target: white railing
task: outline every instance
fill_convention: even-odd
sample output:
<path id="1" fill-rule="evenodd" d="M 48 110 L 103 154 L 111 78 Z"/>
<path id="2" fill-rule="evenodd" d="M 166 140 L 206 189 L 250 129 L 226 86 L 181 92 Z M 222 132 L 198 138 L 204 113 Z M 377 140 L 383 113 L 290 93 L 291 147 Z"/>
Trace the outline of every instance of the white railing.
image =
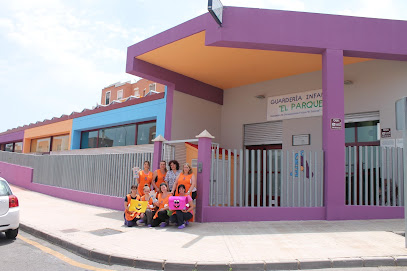
<path id="1" fill-rule="evenodd" d="M 389 206 L 403 206 L 403 154 L 401 148 L 385 148 L 377 146 L 363 146 L 346 147 L 346 205 Z"/>
<path id="2" fill-rule="evenodd" d="M 0 161 L 33 168 L 33 182 L 36 183 L 98 194 L 121 197 L 129 192 L 131 185 L 135 184 L 133 177 L 132 168 L 135 166 L 142 167 L 144 161 L 148 161 L 152 162 L 153 157 L 153 153 L 136 153 L 114 154 L 90 155 L 36 155 L 13 153 L 0 151 Z"/>
<path id="3" fill-rule="evenodd" d="M 210 189 L 210 206 L 268 207 L 318 207 L 323 206 L 323 151 L 313 151 L 307 152 L 301 151 L 263 150 L 236 150 L 212 148 L 212 159 Z"/>

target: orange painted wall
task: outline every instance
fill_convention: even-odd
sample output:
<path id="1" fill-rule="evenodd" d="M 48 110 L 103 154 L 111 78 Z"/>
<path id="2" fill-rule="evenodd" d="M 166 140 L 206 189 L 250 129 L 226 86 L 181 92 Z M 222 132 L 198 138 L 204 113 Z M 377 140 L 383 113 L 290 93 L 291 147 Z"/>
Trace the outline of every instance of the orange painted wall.
<path id="1" fill-rule="evenodd" d="M 42 138 L 47 137 L 61 135 L 69 134 L 69 146 L 71 145 L 70 141 L 71 139 L 71 135 L 72 125 L 73 119 L 54 123 L 47 125 L 37 127 L 25 130 L 24 134 L 23 147 L 23 153 L 28 153 L 30 152 L 31 142 L 32 139 Z"/>

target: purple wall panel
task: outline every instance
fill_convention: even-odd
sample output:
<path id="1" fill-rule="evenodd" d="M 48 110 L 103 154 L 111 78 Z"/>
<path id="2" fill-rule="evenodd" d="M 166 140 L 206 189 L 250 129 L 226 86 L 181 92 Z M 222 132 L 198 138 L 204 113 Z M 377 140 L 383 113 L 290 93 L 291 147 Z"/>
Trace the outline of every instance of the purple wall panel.
<path id="1" fill-rule="evenodd" d="M 219 88 L 209 85 L 194 79 L 188 77 L 165 69 L 160 67 L 138 59 L 134 59 L 133 64 L 131 68 L 126 70 L 126 72 L 131 74 L 151 80 L 169 86 L 175 85 L 175 89 L 181 92 L 219 104 L 223 104 L 223 90 Z"/>
<path id="2" fill-rule="evenodd" d="M 24 135 L 24 130 L 16 132 L 0 135 L 0 144 L 4 143 L 13 142 L 23 141 Z"/>
<path id="3" fill-rule="evenodd" d="M 400 33 L 407 33 L 407 21 L 402 21 L 366 18 L 298 12 L 230 7 L 226 7 L 224 11 L 222 28 L 207 27 L 206 38 L 206 44 L 217 46 L 289 51 L 313 53 L 320 53 L 327 48 L 341 49 L 345 51 L 345 56 L 371 57 L 383 59 L 390 59 L 407 60 L 407 35 L 400 35 Z"/>
<path id="4" fill-rule="evenodd" d="M 123 198 L 108 196 L 62 188 L 51 186 L 34 183 L 32 182 L 33 176 L 33 170 L 32 168 L 1 162 L 0 163 L 0 176 L 7 180 L 11 184 L 31 190 L 52 196 L 82 203 L 96 206 L 118 210 L 123 210 L 124 194 Z"/>
<path id="5" fill-rule="evenodd" d="M 280 207 L 276 208 L 250 207 L 205 207 L 204 214 L 205 214 L 204 221 L 207 222 L 224 222 L 247 221 L 269 221 L 292 220 L 325 220 L 325 208 L 321 207 L 315 208 L 288 208 Z"/>

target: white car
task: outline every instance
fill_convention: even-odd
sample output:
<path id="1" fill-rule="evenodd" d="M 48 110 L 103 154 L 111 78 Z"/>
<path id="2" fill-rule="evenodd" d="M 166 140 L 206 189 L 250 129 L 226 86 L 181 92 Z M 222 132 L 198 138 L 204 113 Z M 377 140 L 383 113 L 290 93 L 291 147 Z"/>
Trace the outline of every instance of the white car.
<path id="1" fill-rule="evenodd" d="M 7 239 L 14 239 L 18 235 L 19 223 L 19 205 L 17 197 L 13 194 L 9 185 L 6 180 L 0 177 L 0 232 L 5 232 Z"/>

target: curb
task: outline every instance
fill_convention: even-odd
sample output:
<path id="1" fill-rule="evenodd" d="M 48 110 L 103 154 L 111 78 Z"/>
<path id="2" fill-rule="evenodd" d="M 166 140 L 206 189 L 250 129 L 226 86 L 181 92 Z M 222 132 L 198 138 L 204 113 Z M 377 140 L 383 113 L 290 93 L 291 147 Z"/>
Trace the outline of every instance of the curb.
<path id="1" fill-rule="evenodd" d="M 199 271 L 204 270 L 217 271 L 264 270 L 268 271 L 275 270 L 292 270 L 311 269 L 334 268 L 376 267 L 383 266 L 407 266 L 407 255 L 372 257 L 358 257 L 340 258 L 318 259 L 304 259 L 286 260 L 267 262 L 268 261 L 245 263 L 234 262 L 230 263 L 203 262 L 181 263 L 168 261 L 164 260 L 160 261 L 155 261 L 133 258 L 117 255 L 110 255 L 94 249 L 90 250 L 62 239 L 41 231 L 29 226 L 20 223 L 20 229 L 25 232 L 54 244 L 92 261 L 110 265 L 122 265 L 142 269 L 163 270 L 167 271 L 178 270 Z"/>

